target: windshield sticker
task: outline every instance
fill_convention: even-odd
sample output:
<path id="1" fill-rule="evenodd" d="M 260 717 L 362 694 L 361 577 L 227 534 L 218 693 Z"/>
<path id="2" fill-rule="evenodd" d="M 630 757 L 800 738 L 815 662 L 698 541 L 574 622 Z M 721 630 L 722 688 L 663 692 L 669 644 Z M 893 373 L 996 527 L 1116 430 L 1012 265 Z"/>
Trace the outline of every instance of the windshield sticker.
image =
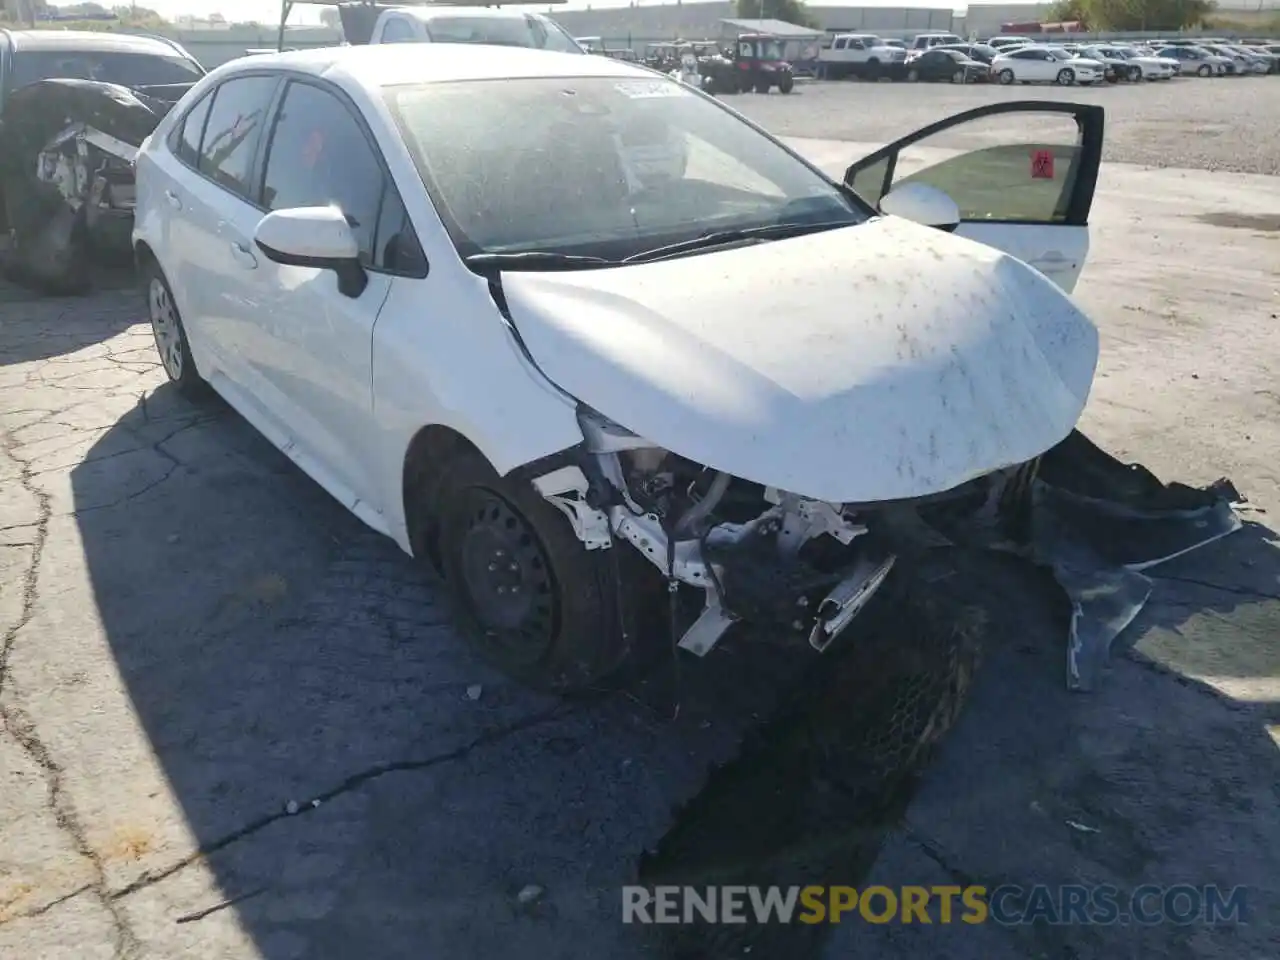
<path id="1" fill-rule="evenodd" d="M 689 95 L 689 91 L 674 82 L 663 80 L 656 81 L 628 81 L 615 84 L 615 89 L 629 98 L 636 99 L 666 97 L 676 97 Z"/>

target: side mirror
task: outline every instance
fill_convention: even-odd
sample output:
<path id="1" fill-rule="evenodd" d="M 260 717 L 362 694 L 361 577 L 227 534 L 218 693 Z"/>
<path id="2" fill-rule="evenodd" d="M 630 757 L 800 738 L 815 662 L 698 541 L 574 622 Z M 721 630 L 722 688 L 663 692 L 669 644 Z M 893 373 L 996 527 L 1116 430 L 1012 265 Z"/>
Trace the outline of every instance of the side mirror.
<path id="1" fill-rule="evenodd" d="M 960 210 L 954 200 L 942 190 L 924 183 L 905 183 L 882 197 L 879 207 L 881 213 L 902 217 L 923 225 L 934 227 L 949 232 L 955 231 L 961 220 Z"/>
<path id="2" fill-rule="evenodd" d="M 270 260 L 285 265 L 331 270 L 336 272 L 339 292 L 354 299 L 362 294 L 368 283 L 368 276 L 359 261 L 358 245 L 345 215 L 337 207 L 303 207 L 273 211 L 262 218 L 255 231 L 255 243 Z"/>

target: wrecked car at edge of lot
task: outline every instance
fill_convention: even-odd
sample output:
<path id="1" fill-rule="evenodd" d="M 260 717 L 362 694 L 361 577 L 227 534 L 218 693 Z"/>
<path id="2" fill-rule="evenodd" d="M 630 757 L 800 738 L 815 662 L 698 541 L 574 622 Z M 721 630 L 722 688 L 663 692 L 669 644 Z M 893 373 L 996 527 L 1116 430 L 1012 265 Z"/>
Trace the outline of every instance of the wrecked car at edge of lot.
<path id="1" fill-rule="evenodd" d="M 57 31 L 5 32 L 4 76 L 0 80 L 0 221 L 8 240 L 6 271 L 15 279 L 51 293 L 81 293 L 88 289 L 90 261 L 129 262 L 134 198 L 133 161 L 137 148 L 204 70 L 180 47 L 164 39 Z"/>

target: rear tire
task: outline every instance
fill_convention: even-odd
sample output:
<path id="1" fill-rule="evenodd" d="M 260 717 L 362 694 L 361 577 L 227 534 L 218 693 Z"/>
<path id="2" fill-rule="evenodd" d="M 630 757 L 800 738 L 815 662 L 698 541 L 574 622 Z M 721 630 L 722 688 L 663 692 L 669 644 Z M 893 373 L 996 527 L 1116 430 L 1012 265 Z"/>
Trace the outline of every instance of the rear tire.
<path id="1" fill-rule="evenodd" d="M 1209 77 L 1212 72 L 1212 68 L 1206 64 L 1200 66 L 1197 71 L 1197 74 L 1201 77 Z"/>
<path id="2" fill-rule="evenodd" d="M 439 552 L 443 576 L 461 632 L 484 659 L 523 684 L 542 691 L 568 693 L 585 690 L 622 667 L 630 650 L 620 623 L 619 592 L 614 565 L 630 559 L 617 556 L 625 546 L 589 552 L 578 539 L 566 517 L 544 499 L 528 483 L 501 478 L 478 452 L 462 451 L 445 467 L 434 501 L 439 511 Z"/>
<path id="3" fill-rule="evenodd" d="M 999 83 L 1003 85 L 1012 85 L 1016 79 L 1013 70 L 1006 68 L 1000 71 L 998 75 Z"/>
<path id="4" fill-rule="evenodd" d="M 780 80 L 778 86 L 779 92 L 782 94 L 790 94 L 794 87 L 794 77 L 788 74 L 783 76 Z"/>
<path id="5" fill-rule="evenodd" d="M 1069 68 L 1064 68 L 1057 73 L 1056 82 L 1059 85 L 1069 86 L 1075 84 L 1075 75 L 1073 70 Z"/>
<path id="6" fill-rule="evenodd" d="M 208 385 L 198 371 L 192 355 L 185 328 L 170 287 L 158 263 L 148 257 L 140 269 L 140 276 L 147 299 L 148 315 L 161 364 L 169 380 L 182 393 L 193 400 L 207 395 Z"/>

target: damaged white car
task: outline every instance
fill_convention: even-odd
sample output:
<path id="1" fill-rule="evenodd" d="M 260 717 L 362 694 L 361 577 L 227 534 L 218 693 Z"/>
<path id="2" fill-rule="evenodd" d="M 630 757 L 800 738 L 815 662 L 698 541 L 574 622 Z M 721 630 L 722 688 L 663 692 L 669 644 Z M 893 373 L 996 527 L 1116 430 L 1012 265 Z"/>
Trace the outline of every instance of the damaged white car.
<path id="1" fill-rule="evenodd" d="M 856 162 L 841 185 L 731 110 L 692 87 L 616 60 L 510 49 L 391 47 L 322 49 L 235 61 L 210 73 L 163 122 L 138 155 L 135 241 L 157 344 L 168 376 L 185 390 L 209 385 L 360 518 L 442 573 L 466 633 L 488 657 L 525 682 L 560 690 L 589 685 L 622 664 L 635 642 L 635 616 L 655 595 L 671 598 L 673 632 L 681 648 L 705 656 L 739 621 L 777 629 L 805 648 L 826 649 L 881 585 L 918 519 L 933 512 L 1015 523 L 1024 515 L 1037 458 L 1071 434 L 1089 395 L 1100 345 L 1096 329 L 1067 296 L 1087 252 L 1087 219 L 1102 146 L 1102 108 L 1055 103 L 1001 103 L 947 120 Z M 894 174 L 901 148 L 994 112 L 1050 118 L 1070 131 L 1064 142 L 978 149 L 902 177 Z"/>

